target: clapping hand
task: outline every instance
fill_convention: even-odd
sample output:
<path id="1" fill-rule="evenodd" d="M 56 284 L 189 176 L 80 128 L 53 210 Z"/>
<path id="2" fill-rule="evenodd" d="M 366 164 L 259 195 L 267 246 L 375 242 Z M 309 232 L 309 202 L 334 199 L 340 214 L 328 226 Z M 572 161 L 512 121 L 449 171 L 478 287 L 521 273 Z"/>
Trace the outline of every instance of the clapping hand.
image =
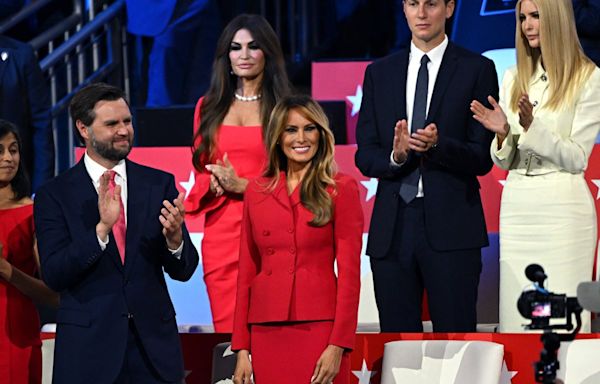
<path id="1" fill-rule="evenodd" d="M 185 209 L 183 205 L 184 193 L 180 192 L 177 197 L 172 203 L 167 200 L 163 200 L 163 206 L 159 219 L 163 227 L 162 232 L 166 239 L 168 248 L 172 250 L 178 249 L 183 239 L 183 234 L 182 227 L 185 216 Z"/>
<path id="2" fill-rule="evenodd" d="M 106 239 L 112 228 L 119 218 L 121 206 L 121 185 L 116 185 L 113 191 L 110 191 L 109 183 L 111 177 L 109 172 L 107 170 L 100 178 L 100 182 L 98 190 L 98 208 L 100 217 L 100 221 L 96 227 L 96 233 L 100 239 Z"/>
<path id="3" fill-rule="evenodd" d="M 483 125 L 487 129 L 497 134 L 502 140 L 508 133 L 509 128 L 507 118 L 504 112 L 497 102 L 492 96 L 488 96 L 488 100 L 493 109 L 488 108 L 478 101 L 474 100 L 471 102 L 470 109 L 473 113 L 473 118 Z"/>
<path id="4" fill-rule="evenodd" d="M 526 133 L 533 121 L 533 104 L 531 103 L 527 94 L 523 94 L 520 98 L 518 103 L 519 115 L 519 123 L 523 128 Z"/>
<path id="5" fill-rule="evenodd" d="M 409 148 L 414 151 L 422 153 L 426 152 L 437 144 L 438 138 L 437 126 L 433 122 L 424 128 L 418 129 L 412 133 L 409 139 Z"/>
<path id="6" fill-rule="evenodd" d="M 218 196 L 222 195 L 225 191 L 235 193 L 242 193 L 245 191 L 248 181 L 247 179 L 241 178 L 238 176 L 233 166 L 229 160 L 227 153 L 225 153 L 222 160 L 217 160 L 216 164 L 209 164 L 204 167 L 211 173 L 210 187 L 213 192 Z"/>
<path id="7" fill-rule="evenodd" d="M 395 162 L 399 164 L 404 163 L 407 158 L 409 150 L 409 136 L 407 120 L 398 120 L 394 128 L 393 151 L 393 157 Z"/>

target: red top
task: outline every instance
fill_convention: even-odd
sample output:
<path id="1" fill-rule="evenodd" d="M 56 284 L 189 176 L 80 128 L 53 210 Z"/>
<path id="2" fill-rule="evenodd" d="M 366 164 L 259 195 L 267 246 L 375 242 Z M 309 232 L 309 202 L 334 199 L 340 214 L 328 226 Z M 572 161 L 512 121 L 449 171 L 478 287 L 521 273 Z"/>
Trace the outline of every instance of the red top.
<path id="1" fill-rule="evenodd" d="M 29 370 L 28 361 L 18 361 L 10 357 L 15 349 L 20 349 L 30 346 L 41 346 L 39 317 L 33 302 L 14 287 L 0 278 L 0 378 L 12 377 L 7 373 L 11 370 L 21 370 L 25 372 Z M 31 204 L 15 208 L 0 209 L 0 241 L 3 246 L 1 257 L 5 258 L 15 267 L 25 273 L 33 276 L 37 269 L 33 252 L 34 240 L 33 205 Z"/>
<path id="2" fill-rule="evenodd" d="M 262 137 L 262 126 L 255 126 L 221 125 L 216 134 L 216 150 L 211 163 L 216 163 L 217 158 L 221 160 L 226 152 L 228 157 L 239 177 L 252 179 L 261 175 L 266 164 L 266 151 Z M 185 202 L 186 213 L 196 214 L 201 213 L 208 213 L 220 207 L 230 198 L 241 200 L 241 196 L 226 193 L 218 198 L 209 192 L 210 173 L 204 169 L 200 171 L 194 169 L 195 183 Z M 195 108 L 194 121 L 194 133 L 199 129 L 201 118 L 201 105 L 204 98 L 200 98 Z M 200 141 L 200 136 L 195 142 L 196 147 Z"/>

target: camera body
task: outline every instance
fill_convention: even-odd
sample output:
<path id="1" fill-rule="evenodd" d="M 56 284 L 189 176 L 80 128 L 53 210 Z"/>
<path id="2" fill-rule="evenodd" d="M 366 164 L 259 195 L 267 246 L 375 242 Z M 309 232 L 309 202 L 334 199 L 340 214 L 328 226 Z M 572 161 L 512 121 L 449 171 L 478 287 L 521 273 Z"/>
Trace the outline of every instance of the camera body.
<path id="1" fill-rule="evenodd" d="M 531 323 L 526 328 L 536 330 L 542 330 L 551 328 L 550 323 L 550 318 L 561 319 L 567 319 L 567 323 L 564 328 L 568 330 L 572 329 L 572 323 L 570 321 L 570 314 L 573 313 L 578 305 L 576 297 L 568 297 L 564 294 L 557 294 L 550 292 L 538 287 L 537 289 L 525 291 L 522 293 L 517 303 L 518 310 L 523 317 L 531 320 Z M 570 322 L 571 327 L 567 327 Z"/>

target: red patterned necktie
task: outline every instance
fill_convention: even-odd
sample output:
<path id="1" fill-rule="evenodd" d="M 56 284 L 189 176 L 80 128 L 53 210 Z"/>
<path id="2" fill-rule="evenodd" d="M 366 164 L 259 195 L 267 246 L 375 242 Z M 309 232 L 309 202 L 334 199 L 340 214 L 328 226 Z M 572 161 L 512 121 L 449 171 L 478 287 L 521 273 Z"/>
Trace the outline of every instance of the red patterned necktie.
<path id="1" fill-rule="evenodd" d="M 113 234 L 123 265 L 125 258 L 126 231 L 125 211 L 123 203 L 121 198 L 119 199 L 120 207 L 120 212 L 119 217 L 117 221 L 114 225 L 112 229 Z M 117 173 L 113 170 L 109 170 L 110 179 L 109 184 L 109 191 L 112 195 L 116 186 L 115 177 Z"/>

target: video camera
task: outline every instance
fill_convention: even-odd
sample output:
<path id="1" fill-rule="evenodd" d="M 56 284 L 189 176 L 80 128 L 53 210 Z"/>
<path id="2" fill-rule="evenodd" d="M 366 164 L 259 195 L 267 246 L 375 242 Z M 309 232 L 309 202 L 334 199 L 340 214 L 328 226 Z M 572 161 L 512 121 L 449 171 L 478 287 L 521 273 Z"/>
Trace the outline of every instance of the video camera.
<path id="1" fill-rule="evenodd" d="M 544 282 L 547 277 L 542 267 L 537 264 L 530 264 L 525 270 L 526 277 L 534 283 L 534 289 L 524 291 L 518 300 L 517 305 L 520 314 L 527 319 L 531 319 L 531 323 L 526 325 L 526 329 L 537 330 L 564 329 L 569 331 L 573 329 L 573 314 L 576 318 L 578 327 L 575 333 L 577 333 L 581 325 L 581 315 L 582 309 L 576 297 L 567 297 L 566 294 L 556 294 L 545 289 Z M 550 325 L 550 319 L 566 319 L 565 324 L 554 324 Z"/>
<path id="2" fill-rule="evenodd" d="M 556 379 L 556 373 L 559 368 L 559 363 L 557 359 L 557 352 L 562 341 L 572 341 L 581 328 L 582 323 L 581 314 L 583 309 L 575 297 L 568 297 L 564 294 L 555 294 L 545 289 L 543 285 L 547 277 L 542 267 L 537 264 L 530 264 L 525 270 L 526 277 L 534 283 L 534 289 L 525 291 L 520 296 L 517 303 L 518 310 L 523 317 L 531 320 L 531 324 L 525 325 L 527 329 L 544 331 L 541 338 L 544 347 L 540 354 L 540 360 L 534 363 L 535 382 L 539 383 L 554 384 Z M 558 319 L 567 319 L 564 324 L 550 324 L 551 318 Z M 564 329 L 573 332 L 566 334 L 557 334 L 552 331 L 556 329 Z M 576 326 L 573 331 L 572 315 L 576 317 Z"/>

